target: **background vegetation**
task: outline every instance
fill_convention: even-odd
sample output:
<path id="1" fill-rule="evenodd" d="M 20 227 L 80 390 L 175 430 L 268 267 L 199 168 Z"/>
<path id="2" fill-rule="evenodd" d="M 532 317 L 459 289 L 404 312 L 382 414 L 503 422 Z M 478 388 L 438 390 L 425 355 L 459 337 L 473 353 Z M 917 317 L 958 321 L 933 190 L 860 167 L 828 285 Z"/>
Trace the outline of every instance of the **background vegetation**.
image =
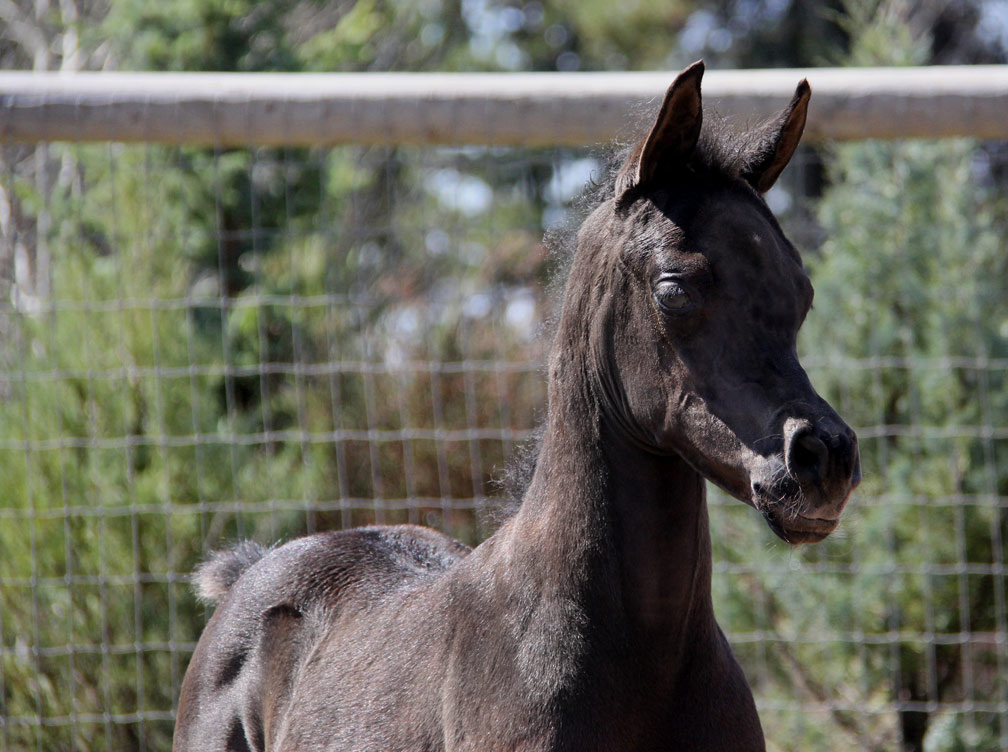
<path id="1" fill-rule="evenodd" d="M 423 521 L 475 544 L 488 533 L 507 458 L 534 427 L 543 396 L 539 324 L 550 316 L 549 257 L 542 240 L 571 222 L 573 198 L 605 161 L 593 152 L 462 149 L 212 149 L 61 145 L 28 148 L 3 145 L 0 156 L 0 749 L 168 749 L 181 674 L 206 615 L 190 595 L 185 576 L 207 549 L 246 535 L 268 542 L 316 530 L 379 521 Z M 1008 528 L 1008 277 L 1004 252 L 1006 156 L 999 144 L 855 143 L 804 153 L 769 199 L 806 255 L 818 292 L 801 344 L 814 382 L 860 432 L 866 479 L 840 533 L 818 547 L 796 550 L 779 545 L 745 506 L 713 497 L 717 610 L 753 683 L 772 749 L 982 750 L 1008 747 L 1005 545 Z M 1002 3 L 805 2 L 741 0 L 621 3 L 475 0 L 258 2 L 225 0 L 0 2 L 0 66 L 42 69 L 209 70 L 576 70 L 677 68 L 701 56 L 716 67 L 1004 61 L 1006 16 Z"/>

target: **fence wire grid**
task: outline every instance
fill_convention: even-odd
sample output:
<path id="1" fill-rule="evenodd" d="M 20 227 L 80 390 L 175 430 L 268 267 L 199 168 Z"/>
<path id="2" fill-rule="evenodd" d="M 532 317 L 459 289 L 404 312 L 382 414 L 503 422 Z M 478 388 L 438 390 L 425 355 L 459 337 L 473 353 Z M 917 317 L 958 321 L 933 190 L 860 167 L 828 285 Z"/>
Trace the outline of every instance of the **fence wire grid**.
<path id="1" fill-rule="evenodd" d="M 187 575 L 208 551 L 246 537 L 269 543 L 312 532 L 363 524 L 409 522 L 431 525 L 474 545 L 491 533 L 505 493 L 509 457 L 532 437 L 543 412 L 545 335 L 558 296 L 548 283 L 556 264 L 542 240 L 570 226 L 578 193 L 605 168 L 597 150 L 473 148 L 212 149 L 114 144 L 2 145 L 0 289 L 0 749 L 168 749 L 182 675 L 208 613 L 194 600 Z M 1008 357 L 982 336 L 941 352 L 875 345 L 850 353 L 829 340 L 836 321 L 800 343 L 810 376 L 859 433 L 866 479 L 837 533 L 820 546 L 792 549 L 774 540 L 753 510 L 710 490 L 717 615 L 752 684 L 771 749 L 898 749 L 910 738 L 924 739 L 927 749 L 1008 749 L 1005 559 L 1008 477 Z M 823 153 L 803 150 L 768 200 L 809 262 L 817 287 L 850 271 L 823 259 Z M 931 401 L 931 385 L 951 379 L 968 393 L 945 414 Z M 894 304 L 881 294 L 862 303 L 870 320 Z M 975 163 L 982 147 L 968 146 L 957 158 Z"/>

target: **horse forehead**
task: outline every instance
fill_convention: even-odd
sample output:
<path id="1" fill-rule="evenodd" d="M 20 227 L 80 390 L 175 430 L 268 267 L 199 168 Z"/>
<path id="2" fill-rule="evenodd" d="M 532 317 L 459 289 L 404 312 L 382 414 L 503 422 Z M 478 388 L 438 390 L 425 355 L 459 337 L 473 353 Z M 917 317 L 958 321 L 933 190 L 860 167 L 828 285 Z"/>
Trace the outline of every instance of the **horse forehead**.
<path id="1" fill-rule="evenodd" d="M 770 212 L 755 195 L 735 186 L 728 186 L 700 192 L 684 199 L 682 193 L 674 194 L 669 201 L 659 200 L 636 218 L 630 231 L 637 251 L 657 252 L 659 257 L 677 257 L 699 253 L 710 263 L 737 269 L 741 272 L 765 269 L 769 265 L 778 272 L 793 271 L 803 275 L 801 259 L 784 235 Z"/>
<path id="2" fill-rule="evenodd" d="M 736 201 L 732 206 L 710 207 L 699 216 L 694 235 L 696 244 L 722 279 L 729 279 L 736 274 L 749 280 L 760 279 L 772 286 L 776 281 L 789 288 L 807 286 L 807 277 L 800 256 L 784 235 L 776 221 L 765 208 L 754 205 Z"/>
<path id="3" fill-rule="evenodd" d="M 740 258 L 741 253 L 759 257 L 783 255 L 792 255 L 791 262 L 799 261 L 769 211 L 757 203 L 755 199 L 746 200 L 736 199 L 727 201 L 710 201 L 698 215 L 695 230 L 711 249 L 720 249 L 731 258 Z"/>

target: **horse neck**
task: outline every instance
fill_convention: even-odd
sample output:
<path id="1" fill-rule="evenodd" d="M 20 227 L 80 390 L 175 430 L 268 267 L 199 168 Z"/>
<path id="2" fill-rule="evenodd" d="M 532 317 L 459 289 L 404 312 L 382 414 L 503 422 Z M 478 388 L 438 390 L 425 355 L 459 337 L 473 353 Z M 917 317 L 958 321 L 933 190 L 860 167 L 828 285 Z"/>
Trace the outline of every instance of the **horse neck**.
<path id="1" fill-rule="evenodd" d="M 676 648 L 702 631 L 712 632 L 710 539 L 703 478 L 677 456 L 656 456 L 623 439 L 596 410 L 585 409 L 577 399 L 563 399 L 551 389 L 550 414 L 536 469 L 524 501 L 509 530 L 513 550 L 520 550 L 524 555 L 510 557 L 510 566 L 523 569 L 523 588 L 534 582 L 542 597 L 555 598 L 576 606 L 586 623 L 623 633 L 607 635 L 626 644 L 667 651 Z"/>

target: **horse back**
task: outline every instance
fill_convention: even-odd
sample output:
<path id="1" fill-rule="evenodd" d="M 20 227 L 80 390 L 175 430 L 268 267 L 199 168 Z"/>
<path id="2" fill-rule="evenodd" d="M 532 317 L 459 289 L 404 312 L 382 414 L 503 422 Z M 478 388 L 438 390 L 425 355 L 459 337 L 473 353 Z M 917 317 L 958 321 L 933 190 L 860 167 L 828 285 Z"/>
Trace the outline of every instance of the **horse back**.
<path id="1" fill-rule="evenodd" d="M 250 555 L 246 544 L 215 556 L 202 574 L 206 580 L 217 574 L 215 582 L 201 583 L 201 590 L 219 603 L 198 643 L 182 686 L 177 717 L 174 750 L 240 751 L 263 750 L 280 733 L 300 667 L 309 659 L 318 641 L 336 624 L 385 600 L 397 590 L 439 575 L 468 554 L 469 548 L 437 532 L 414 526 L 364 528 L 306 536 L 259 555 Z"/>

